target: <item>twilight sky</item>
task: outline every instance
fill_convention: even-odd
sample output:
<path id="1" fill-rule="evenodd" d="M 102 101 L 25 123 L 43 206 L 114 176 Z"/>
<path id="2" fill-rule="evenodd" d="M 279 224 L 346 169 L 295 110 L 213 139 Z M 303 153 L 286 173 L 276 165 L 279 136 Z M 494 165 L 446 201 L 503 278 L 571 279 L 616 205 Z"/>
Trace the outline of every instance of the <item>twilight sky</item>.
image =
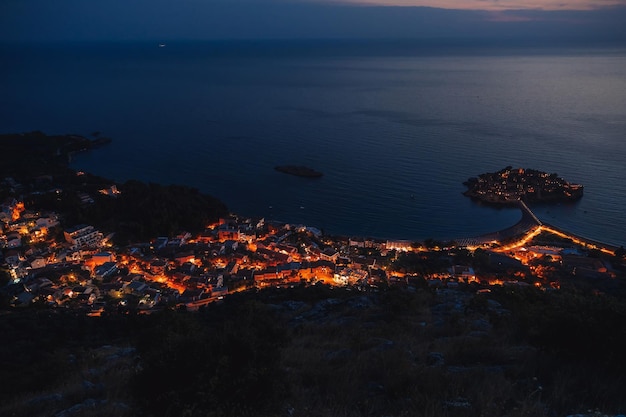
<path id="1" fill-rule="evenodd" d="M 601 7 L 625 5 L 626 1 L 620 0 L 573 0 L 569 1 L 557 0 L 391 0 L 387 1 L 379 0 L 337 0 L 336 3 L 386 6 L 417 6 L 439 8 L 465 10 L 517 10 L 528 9 L 551 10 L 587 10 L 596 9 Z"/>
<path id="2" fill-rule="evenodd" d="M 323 0 L 0 0 L 0 41 L 131 40 L 217 39 L 396 38 L 475 38 L 544 40 L 559 39 L 615 41 L 626 45 L 626 0 Z"/>

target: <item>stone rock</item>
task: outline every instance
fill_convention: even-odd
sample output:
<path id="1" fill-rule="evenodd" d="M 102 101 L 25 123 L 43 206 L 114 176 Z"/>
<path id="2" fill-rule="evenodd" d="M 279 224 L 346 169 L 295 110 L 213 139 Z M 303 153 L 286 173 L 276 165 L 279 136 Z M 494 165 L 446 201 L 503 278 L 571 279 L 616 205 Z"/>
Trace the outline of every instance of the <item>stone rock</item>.
<path id="1" fill-rule="evenodd" d="M 54 393 L 50 394 L 44 395 L 30 399 L 28 402 L 29 405 L 34 405 L 51 402 L 59 402 L 63 400 L 63 395 L 62 395 L 58 393 Z"/>
<path id="2" fill-rule="evenodd" d="M 347 349 L 342 349 L 334 351 L 331 351 L 325 354 L 325 359 L 330 362 L 338 362 L 346 360 L 353 354 L 352 350 L 345 348 Z"/>
<path id="3" fill-rule="evenodd" d="M 473 321 L 472 321 L 470 325 L 470 328 L 477 331 L 488 332 L 492 330 L 492 326 L 490 322 L 488 320 L 482 319 L 477 319 Z"/>
<path id="4" fill-rule="evenodd" d="M 376 345 L 373 350 L 380 351 L 386 351 L 393 348 L 395 344 L 392 340 L 384 339 L 374 339 L 373 342 L 377 344 Z"/>
<path id="5" fill-rule="evenodd" d="M 70 417 L 74 415 L 83 414 L 85 409 L 94 409 L 102 404 L 106 403 L 106 400 L 97 400 L 89 398 L 80 403 L 76 404 L 69 408 L 61 411 L 56 414 L 55 413 L 55 417 Z"/>
<path id="6" fill-rule="evenodd" d="M 448 408 L 462 408 L 467 409 L 471 408 L 471 404 L 467 399 L 460 397 L 457 398 L 452 400 L 450 400 L 444 401 L 444 406 Z"/>
<path id="7" fill-rule="evenodd" d="M 429 352 L 427 358 L 427 364 L 431 366 L 444 366 L 445 364 L 445 359 L 443 354 L 439 352 Z"/>

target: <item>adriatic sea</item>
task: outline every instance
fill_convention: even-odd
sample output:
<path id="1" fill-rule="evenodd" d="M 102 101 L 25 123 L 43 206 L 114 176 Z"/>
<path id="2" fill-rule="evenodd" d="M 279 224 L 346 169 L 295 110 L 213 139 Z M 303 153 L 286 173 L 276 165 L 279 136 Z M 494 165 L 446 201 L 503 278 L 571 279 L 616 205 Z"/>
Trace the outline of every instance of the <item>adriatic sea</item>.
<path id="1" fill-rule="evenodd" d="M 252 42 L 140 43 L 17 45 L 0 45 L 0 131 L 4 133 L 40 130 L 50 134 L 76 133 L 88 136 L 95 131 L 114 140 L 109 146 L 76 156 L 72 167 L 121 181 L 130 179 L 191 185 L 224 201 L 233 213 L 319 227 L 327 233 L 397 239 L 451 239 L 475 236 L 507 227 L 521 219 L 519 210 L 482 206 L 463 196 L 463 180 L 508 166 L 539 169 L 585 185 L 585 196 L 576 203 L 532 207 L 539 218 L 573 233 L 615 245 L 626 245 L 626 49 L 603 47 L 562 47 L 435 45 L 406 42 L 293 42 Z M 325 174 L 317 180 L 277 173 L 272 167 L 282 164 L 307 165 Z"/>

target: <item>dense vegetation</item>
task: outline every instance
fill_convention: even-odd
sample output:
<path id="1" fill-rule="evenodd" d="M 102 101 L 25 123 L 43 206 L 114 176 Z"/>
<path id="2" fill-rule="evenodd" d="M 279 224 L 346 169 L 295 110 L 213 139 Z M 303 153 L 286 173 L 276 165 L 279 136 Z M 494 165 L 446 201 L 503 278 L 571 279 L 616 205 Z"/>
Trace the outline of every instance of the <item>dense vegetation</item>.
<path id="1" fill-rule="evenodd" d="M 100 194 L 95 187 L 104 187 L 105 183 L 95 179 L 93 184 L 82 182 L 79 187 L 67 182 L 59 193 L 49 193 L 30 196 L 26 203 L 28 207 L 44 210 L 52 210 L 62 213 L 64 225 L 89 224 L 105 232 L 115 231 L 115 242 L 122 245 L 140 241 L 146 241 L 158 236 L 173 236 L 183 231 L 195 233 L 201 231 L 209 224 L 228 215 L 228 210 L 222 202 L 191 187 L 172 185 L 166 186 L 153 183 L 148 184 L 132 180 L 118 186 L 119 195 L 112 197 Z M 85 204 L 80 200 L 77 190 L 89 190 L 94 203 Z M 93 176 L 85 174 L 85 181 Z M 106 186 L 113 184 L 108 182 Z"/>
<path id="2" fill-rule="evenodd" d="M 0 414 L 19 416 L 54 415 L 77 404 L 100 404 L 92 409 L 85 405 L 80 415 L 161 416 L 225 415 L 236 416 L 320 416 L 418 415 L 431 416 L 563 416 L 595 409 L 612 415 L 626 411 L 623 352 L 626 348 L 626 302 L 608 296 L 563 292 L 542 292 L 532 288 L 502 287 L 487 294 L 477 294 L 468 287 L 457 290 L 401 290 L 395 287 L 383 292 L 366 294 L 321 286 L 237 294 L 196 313 L 171 311 L 145 316 L 82 317 L 46 311 L 13 312 L 4 315 L 0 331 L 13 336 L 0 345 L 0 379 L 13 382 L 0 392 Z"/>
<path id="3" fill-rule="evenodd" d="M 175 185 L 148 184 L 132 180 L 116 186 L 121 193 L 115 196 L 102 195 L 99 191 L 115 184 L 111 180 L 86 173 L 77 173 L 67 167 L 68 157 L 71 153 L 90 149 L 103 143 L 104 139 L 90 140 L 81 136 L 71 135 L 48 136 L 38 131 L 24 134 L 0 135 L 0 143 L 10 158 L 5 158 L 0 169 L 0 181 L 6 176 L 13 176 L 19 183 L 22 189 L 13 191 L 14 195 L 27 194 L 26 206 L 31 210 L 51 210 L 64 215 L 63 224 L 67 227 L 82 223 L 93 225 L 106 233 L 115 232 L 115 241 L 120 244 L 151 239 L 157 236 L 172 236 L 182 231 L 199 232 L 209 224 L 229 214 L 226 206 L 219 200 L 190 187 Z M 6 187 L 0 197 L 10 196 Z"/>
<path id="4" fill-rule="evenodd" d="M 96 204 L 76 208 L 69 213 L 68 220 L 73 223 L 83 223 L 92 224 L 102 229 L 116 232 L 116 242 L 127 245 L 130 241 L 147 240 L 157 236 L 172 236 L 185 230 L 193 233 L 202 231 L 207 225 L 216 221 L 220 218 L 228 215 L 228 211 L 225 205 L 215 198 L 201 193 L 196 189 L 184 186 L 174 185 L 165 186 L 153 183 L 148 184 L 132 180 L 119 186 L 120 195 L 114 198 L 99 195 Z"/>

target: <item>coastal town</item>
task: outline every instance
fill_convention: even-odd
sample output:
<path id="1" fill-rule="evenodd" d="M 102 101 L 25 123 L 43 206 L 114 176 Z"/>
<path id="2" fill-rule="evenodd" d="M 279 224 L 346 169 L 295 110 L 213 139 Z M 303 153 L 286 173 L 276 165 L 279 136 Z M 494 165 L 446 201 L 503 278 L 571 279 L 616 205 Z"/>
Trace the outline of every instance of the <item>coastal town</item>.
<path id="1" fill-rule="evenodd" d="M 1 378 L 12 382 L 3 391 L 0 415 L 68 417 L 82 415 L 263 415 L 267 416 L 366 415 L 418 415 L 427 408 L 436 416 L 619 416 L 623 408 L 624 294 L 626 271 L 625 249 L 579 237 L 539 220 L 522 198 L 515 202 L 523 218 L 508 228 L 483 235 L 442 241 L 431 239 L 413 241 L 329 235 L 316 227 L 234 215 L 219 201 L 192 188 L 130 181 L 119 183 L 68 167 L 73 153 L 92 149 L 92 140 L 75 136 L 51 137 L 36 133 L 1 137 L 5 150 L 13 148 L 15 159 L 0 167 L 0 323 L 7 342 L 2 344 Z"/>
<path id="2" fill-rule="evenodd" d="M 491 239 L 463 239 L 447 242 L 439 242 L 429 239 L 423 242 L 399 241 L 357 237 L 328 236 L 312 226 L 287 224 L 260 218 L 243 218 L 232 214 L 215 219 L 200 230 L 180 230 L 176 233 L 121 245 L 115 242 L 116 230 L 103 230 L 92 224 L 68 224 L 62 212 L 43 211 L 24 202 L 33 196 L 24 192 L 25 186 L 12 177 L 4 177 L 0 184 L 0 189 L 5 196 L 0 211 L 0 240 L 2 268 L 6 277 L 1 291 L 8 307 L 42 306 L 75 310 L 90 315 L 119 312 L 137 312 L 146 313 L 169 308 L 197 309 L 235 292 L 261 290 L 266 288 L 322 285 L 348 287 L 364 291 L 378 291 L 391 286 L 414 288 L 425 285 L 436 288 L 470 286 L 477 291 L 487 291 L 494 285 L 534 286 L 548 291 L 582 282 L 604 291 L 617 289 L 624 275 L 624 249 L 593 245 L 531 221 L 501 242 Z M 111 182 L 93 193 L 93 187 L 71 191 L 80 206 L 89 207 L 120 198 L 124 187 Z M 31 193 L 53 195 L 69 194 L 56 184 L 48 190 L 38 187 Z M 535 182 L 513 180 L 530 190 Z M 41 181 L 47 185 L 53 184 L 51 175 Z M 73 172 L 75 179 L 89 174 Z M 503 172 L 514 178 L 514 172 L 508 169 Z"/>

